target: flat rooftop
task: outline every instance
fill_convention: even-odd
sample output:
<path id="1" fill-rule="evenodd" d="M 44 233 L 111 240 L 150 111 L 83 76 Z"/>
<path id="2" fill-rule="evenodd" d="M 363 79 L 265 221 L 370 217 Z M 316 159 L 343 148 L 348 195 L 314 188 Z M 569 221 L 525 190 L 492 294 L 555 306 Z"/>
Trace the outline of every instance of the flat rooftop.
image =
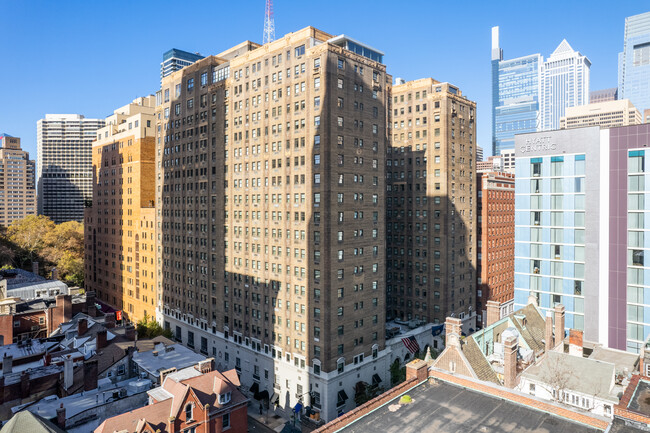
<path id="1" fill-rule="evenodd" d="M 339 431 L 351 433 L 374 432 L 396 433 L 411 432 L 431 432 L 442 433 L 475 432 L 498 433 L 498 432 L 527 433 L 531 432 L 540 433 L 594 433 L 602 430 L 571 421 L 522 405 L 517 404 L 441 381 L 434 383 L 425 383 L 405 393 L 412 398 L 412 403 L 399 405 L 399 397 L 356 421 L 349 424 Z"/>

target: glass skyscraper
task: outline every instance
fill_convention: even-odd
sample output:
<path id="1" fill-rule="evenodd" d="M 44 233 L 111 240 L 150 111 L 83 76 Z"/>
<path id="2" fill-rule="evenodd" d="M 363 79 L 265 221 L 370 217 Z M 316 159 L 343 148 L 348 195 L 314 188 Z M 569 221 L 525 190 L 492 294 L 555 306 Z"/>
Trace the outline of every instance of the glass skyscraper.
<path id="1" fill-rule="evenodd" d="M 502 150 L 514 149 L 514 136 L 517 134 L 537 131 L 539 124 L 539 85 L 540 69 L 543 59 L 539 53 L 509 60 L 503 60 L 503 52 L 499 45 L 499 27 L 492 27 L 492 96 L 493 100 L 492 121 L 492 155 L 499 155 Z"/>
<path id="2" fill-rule="evenodd" d="M 620 99 L 629 99 L 640 112 L 650 108 L 650 12 L 625 18 L 625 24 L 624 43 L 623 52 L 619 53 L 619 73 L 618 82 Z"/>

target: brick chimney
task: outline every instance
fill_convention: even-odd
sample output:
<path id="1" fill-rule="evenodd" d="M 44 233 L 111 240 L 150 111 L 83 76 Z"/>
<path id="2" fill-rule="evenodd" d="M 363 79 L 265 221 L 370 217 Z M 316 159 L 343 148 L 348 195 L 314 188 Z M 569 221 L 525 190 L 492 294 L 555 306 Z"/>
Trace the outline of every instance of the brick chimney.
<path id="1" fill-rule="evenodd" d="M 13 362 L 13 356 L 11 355 L 7 355 L 6 352 L 2 360 L 2 367 L 3 375 L 6 375 L 12 372 Z"/>
<path id="2" fill-rule="evenodd" d="M 547 310 L 545 320 L 545 351 L 547 352 L 553 349 L 554 345 L 553 328 L 553 313 Z"/>
<path id="3" fill-rule="evenodd" d="M 555 305 L 554 314 L 555 314 L 554 345 L 555 347 L 563 343 L 565 335 L 565 307 L 561 304 Z"/>
<path id="4" fill-rule="evenodd" d="M 20 397 L 24 399 L 29 397 L 31 393 L 31 389 L 30 376 L 28 372 L 24 370 L 21 374 L 20 379 L 20 393 L 21 391 Z"/>
<path id="5" fill-rule="evenodd" d="M 85 334 L 88 329 L 88 323 L 86 318 L 79 318 L 78 321 L 78 326 L 77 328 L 78 336 L 83 336 L 81 335 Z"/>
<path id="6" fill-rule="evenodd" d="M 97 315 L 97 310 L 95 302 L 96 299 L 96 295 L 94 291 L 90 291 L 86 292 L 86 310 L 87 314 L 91 317 L 96 317 Z"/>
<path id="7" fill-rule="evenodd" d="M 167 429 L 169 433 L 176 433 L 175 426 L 175 417 L 171 416 L 168 419 L 168 429 Z"/>
<path id="8" fill-rule="evenodd" d="M 583 331 L 574 329 L 570 329 L 569 334 L 569 354 L 574 356 L 583 357 Z"/>
<path id="9" fill-rule="evenodd" d="M 424 381 L 428 378 L 428 365 L 424 360 L 415 359 L 406 365 L 406 379 L 407 381 L 414 378 L 417 379 L 417 383 L 420 383 Z"/>
<path id="10" fill-rule="evenodd" d="M 96 350 L 98 351 L 102 349 L 107 346 L 107 330 L 105 329 L 101 329 L 103 330 L 98 331 L 96 335 Z"/>
<path id="11" fill-rule="evenodd" d="M 452 317 L 446 317 L 445 328 L 446 339 L 445 344 L 447 347 L 453 344 L 460 343 L 460 338 L 462 334 L 462 323 L 461 319 Z M 452 334 L 456 335 L 458 339 L 450 338 Z"/>
<path id="12" fill-rule="evenodd" d="M 136 331 L 134 326 L 132 325 L 127 325 L 125 328 L 125 336 L 128 340 L 133 341 L 135 340 L 136 336 Z"/>
<path id="13" fill-rule="evenodd" d="M 110 313 L 106 313 L 104 317 L 105 317 L 105 326 L 108 330 L 109 329 L 115 328 L 116 324 L 116 320 L 114 311 Z"/>
<path id="14" fill-rule="evenodd" d="M 88 360 L 84 361 L 83 367 L 84 375 L 84 391 L 88 391 L 96 389 L 98 386 L 98 362 L 95 358 L 94 360 Z"/>
<path id="15" fill-rule="evenodd" d="M 57 268 L 53 268 L 51 272 L 51 280 L 58 280 L 58 270 Z"/>
<path id="16" fill-rule="evenodd" d="M 37 261 L 32 261 L 32 273 L 39 275 L 39 262 Z"/>
<path id="17" fill-rule="evenodd" d="M 503 343 L 504 347 L 504 386 L 507 388 L 514 388 L 516 384 L 517 370 L 517 363 L 518 341 L 516 336 L 508 336 Z"/>
<path id="18" fill-rule="evenodd" d="M 63 405 L 63 403 L 61 403 L 59 408 L 56 409 L 57 422 L 57 426 L 61 428 L 61 429 L 65 429 L 66 419 L 66 410 Z"/>
<path id="19" fill-rule="evenodd" d="M 70 389 L 73 385 L 74 381 L 74 370 L 73 361 L 70 355 L 64 356 L 64 372 L 63 370 L 64 389 L 66 390 Z"/>
<path id="20" fill-rule="evenodd" d="M 61 320 L 62 321 L 58 323 L 63 323 L 71 321 L 72 316 L 72 299 L 70 295 L 56 295 L 56 307 L 60 316 Z"/>
<path id="21" fill-rule="evenodd" d="M 500 306 L 499 302 L 493 301 L 487 301 L 487 307 L 486 327 L 489 327 L 500 319 Z"/>

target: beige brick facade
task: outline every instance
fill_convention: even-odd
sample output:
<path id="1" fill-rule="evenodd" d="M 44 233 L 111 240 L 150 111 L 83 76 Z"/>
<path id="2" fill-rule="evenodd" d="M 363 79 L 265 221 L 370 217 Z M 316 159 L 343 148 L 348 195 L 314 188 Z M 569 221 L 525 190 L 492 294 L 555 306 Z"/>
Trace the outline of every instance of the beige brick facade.
<path id="1" fill-rule="evenodd" d="M 0 134 L 0 226 L 8 227 L 14 220 L 21 219 L 29 215 L 36 215 L 35 167 L 35 162 L 29 159 L 29 153 L 21 150 L 20 138 Z"/>

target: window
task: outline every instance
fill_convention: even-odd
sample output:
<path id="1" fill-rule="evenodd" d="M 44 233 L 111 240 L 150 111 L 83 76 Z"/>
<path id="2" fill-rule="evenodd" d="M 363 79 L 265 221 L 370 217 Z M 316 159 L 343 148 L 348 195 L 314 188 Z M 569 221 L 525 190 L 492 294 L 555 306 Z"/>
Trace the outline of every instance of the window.
<path id="1" fill-rule="evenodd" d="M 185 410 L 186 423 L 193 419 L 193 406 L 191 403 L 186 405 Z"/>
<path id="2" fill-rule="evenodd" d="M 194 78 L 189 78 L 187 82 L 187 90 L 189 91 L 193 90 L 194 84 Z"/>
<path id="3" fill-rule="evenodd" d="M 230 413 L 227 413 L 222 416 L 222 429 L 229 428 L 230 426 Z"/>
<path id="4" fill-rule="evenodd" d="M 337 361 L 337 371 L 339 374 L 344 372 L 345 362 L 343 358 L 342 358 Z M 341 354 L 343 351 L 343 346 L 342 343 L 339 347 Z"/>
<path id="5" fill-rule="evenodd" d="M 304 44 L 296 48 L 295 49 L 295 57 L 297 57 L 301 56 L 305 54 L 305 46 Z"/>

